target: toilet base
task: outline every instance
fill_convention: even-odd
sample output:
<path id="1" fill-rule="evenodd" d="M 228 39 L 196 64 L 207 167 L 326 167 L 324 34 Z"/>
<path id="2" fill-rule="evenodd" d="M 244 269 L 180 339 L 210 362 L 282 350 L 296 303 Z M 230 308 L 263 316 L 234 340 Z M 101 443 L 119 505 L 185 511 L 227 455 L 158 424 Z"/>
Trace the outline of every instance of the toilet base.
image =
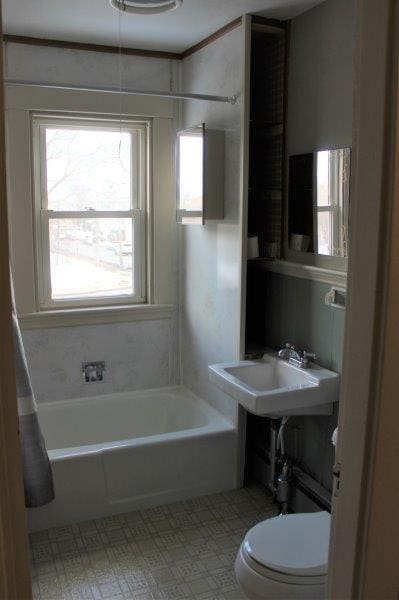
<path id="1" fill-rule="evenodd" d="M 299 579 L 294 583 L 281 582 L 262 575 L 252 569 L 246 560 L 242 547 L 240 547 L 235 564 L 235 571 L 236 577 L 241 589 L 247 598 L 253 600 L 324 600 L 326 596 L 326 588 L 325 584 L 314 584 L 300 583 Z"/>

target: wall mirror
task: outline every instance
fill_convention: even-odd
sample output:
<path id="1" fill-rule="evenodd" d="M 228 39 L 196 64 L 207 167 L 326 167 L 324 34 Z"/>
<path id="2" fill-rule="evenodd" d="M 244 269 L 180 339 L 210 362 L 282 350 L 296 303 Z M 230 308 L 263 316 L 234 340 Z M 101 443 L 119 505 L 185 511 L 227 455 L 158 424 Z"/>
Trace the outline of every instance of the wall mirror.
<path id="1" fill-rule="evenodd" d="M 307 262 L 306 257 L 312 255 L 316 257 L 330 257 L 335 260 L 335 266 L 339 266 L 348 255 L 348 222 L 350 179 L 350 149 L 345 147 L 340 149 L 324 150 L 312 153 L 289 156 L 288 225 L 287 257 L 302 262 Z M 323 266 L 322 261 L 309 261 Z"/>
<path id="2" fill-rule="evenodd" d="M 203 225 L 206 220 L 218 220 L 223 219 L 224 200 L 224 131 L 205 128 L 205 123 L 178 132 L 176 141 L 177 221 L 183 224 L 199 224 Z"/>

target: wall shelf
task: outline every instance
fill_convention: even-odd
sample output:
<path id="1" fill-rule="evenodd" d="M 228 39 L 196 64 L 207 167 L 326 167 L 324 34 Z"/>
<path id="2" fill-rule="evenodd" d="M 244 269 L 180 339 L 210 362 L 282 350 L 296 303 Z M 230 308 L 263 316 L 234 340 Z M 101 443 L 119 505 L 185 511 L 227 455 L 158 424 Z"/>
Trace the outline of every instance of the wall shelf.
<path id="1" fill-rule="evenodd" d="M 324 283 L 344 289 L 347 287 L 347 273 L 344 271 L 340 271 L 313 266 L 277 259 L 272 259 L 264 257 L 260 257 L 253 259 L 248 259 L 248 264 L 261 270 L 277 273 L 288 276 L 311 280 L 320 283 Z"/>

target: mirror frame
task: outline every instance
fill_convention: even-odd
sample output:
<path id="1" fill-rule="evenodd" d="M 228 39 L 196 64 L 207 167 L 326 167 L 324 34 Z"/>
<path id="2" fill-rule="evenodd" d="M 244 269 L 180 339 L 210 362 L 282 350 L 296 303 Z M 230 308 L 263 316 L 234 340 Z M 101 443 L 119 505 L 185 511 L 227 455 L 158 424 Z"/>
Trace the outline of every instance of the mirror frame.
<path id="1" fill-rule="evenodd" d="M 317 254 L 313 252 L 308 252 L 293 250 L 289 248 L 289 158 L 296 155 L 291 155 L 287 157 L 286 165 L 287 164 L 285 179 L 286 183 L 286 191 L 284 195 L 284 221 L 283 260 L 307 266 L 312 266 L 327 270 L 347 272 L 348 268 L 348 256 L 344 257 L 331 256 L 327 255 Z M 317 152 L 339 150 L 344 147 L 340 146 L 338 147 L 324 147 L 315 149 L 308 152 L 303 152 L 300 154 L 312 154 L 316 156 Z M 349 198 L 350 204 L 352 168 L 352 147 L 345 146 L 350 152 Z M 348 249 L 351 247 L 348 242 Z"/>

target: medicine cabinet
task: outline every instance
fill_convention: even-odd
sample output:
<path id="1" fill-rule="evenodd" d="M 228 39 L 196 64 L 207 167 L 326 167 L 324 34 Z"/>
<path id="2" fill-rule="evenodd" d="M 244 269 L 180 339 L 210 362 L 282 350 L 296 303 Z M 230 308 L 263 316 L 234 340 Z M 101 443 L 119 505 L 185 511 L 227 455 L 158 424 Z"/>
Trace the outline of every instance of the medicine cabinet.
<path id="1" fill-rule="evenodd" d="M 177 221 L 182 224 L 198 224 L 202 225 L 208 220 L 222 220 L 224 215 L 224 132 L 219 130 L 207 129 L 204 123 L 178 132 L 176 141 Z"/>

